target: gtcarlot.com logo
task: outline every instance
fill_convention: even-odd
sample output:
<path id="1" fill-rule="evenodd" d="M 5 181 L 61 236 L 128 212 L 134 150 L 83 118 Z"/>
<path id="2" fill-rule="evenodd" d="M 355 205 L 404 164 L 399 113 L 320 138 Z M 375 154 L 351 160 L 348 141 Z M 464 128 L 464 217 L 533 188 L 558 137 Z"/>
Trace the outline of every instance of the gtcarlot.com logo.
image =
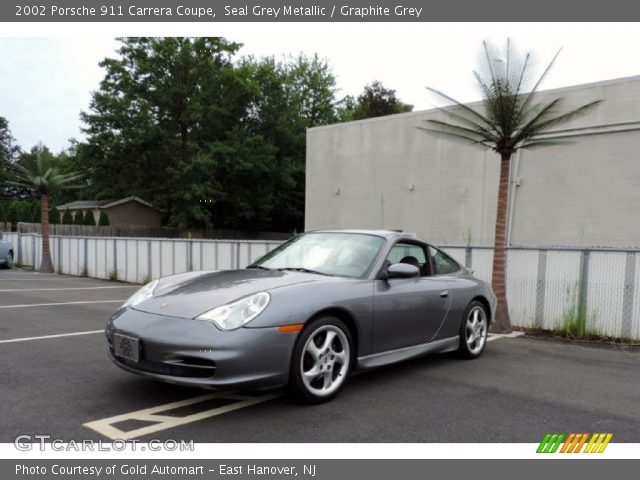
<path id="1" fill-rule="evenodd" d="M 581 453 L 603 453 L 613 436 L 613 433 L 571 433 L 567 434 L 563 433 L 547 433 L 537 448 L 537 453 Z"/>

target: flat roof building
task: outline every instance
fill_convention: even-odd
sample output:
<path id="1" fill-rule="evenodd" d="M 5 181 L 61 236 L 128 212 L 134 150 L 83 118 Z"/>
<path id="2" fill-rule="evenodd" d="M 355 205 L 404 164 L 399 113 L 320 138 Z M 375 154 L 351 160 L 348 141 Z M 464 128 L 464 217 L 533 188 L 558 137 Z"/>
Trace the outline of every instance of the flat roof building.
<path id="1" fill-rule="evenodd" d="M 443 113 L 435 109 L 312 128 L 307 133 L 305 229 L 381 228 L 410 230 L 438 244 L 493 244 L 500 159 L 495 152 L 430 134 L 418 129 L 428 119 L 445 119 Z M 516 152 L 512 158 L 507 240 L 509 244 L 535 246 L 550 245 L 640 247 L 640 76 L 538 92 L 537 102 L 562 97 L 562 109 L 568 110 L 600 98 L 604 102 L 593 111 L 549 132 L 545 137 L 567 140 L 566 144 Z"/>

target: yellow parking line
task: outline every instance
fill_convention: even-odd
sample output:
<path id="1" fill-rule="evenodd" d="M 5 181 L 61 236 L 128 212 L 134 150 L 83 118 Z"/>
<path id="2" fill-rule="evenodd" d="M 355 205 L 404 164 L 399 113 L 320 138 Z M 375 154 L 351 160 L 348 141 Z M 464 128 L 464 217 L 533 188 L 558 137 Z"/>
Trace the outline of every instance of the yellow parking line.
<path id="1" fill-rule="evenodd" d="M 86 423 L 83 425 L 101 434 L 112 440 L 128 440 L 194 422 L 258 404 L 279 397 L 279 394 L 268 394 L 257 397 L 215 392 L 211 394 L 204 395 L 132 412 Z M 231 403 L 223 406 L 180 417 L 176 416 L 162 415 L 163 412 L 208 401 L 214 399 L 236 400 Z M 154 422 L 155 424 L 128 431 L 121 430 L 113 425 L 128 420 L 134 420 L 150 422 Z"/>

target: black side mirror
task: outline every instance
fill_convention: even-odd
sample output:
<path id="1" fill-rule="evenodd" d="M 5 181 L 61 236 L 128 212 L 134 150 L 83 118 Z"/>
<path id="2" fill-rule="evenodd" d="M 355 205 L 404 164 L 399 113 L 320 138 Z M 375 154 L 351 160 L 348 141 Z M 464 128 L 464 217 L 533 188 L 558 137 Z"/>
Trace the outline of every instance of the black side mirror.
<path id="1" fill-rule="evenodd" d="M 419 276 L 419 268 L 413 265 L 405 263 L 397 263 L 389 266 L 387 270 L 388 278 L 408 278 L 412 277 Z"/>

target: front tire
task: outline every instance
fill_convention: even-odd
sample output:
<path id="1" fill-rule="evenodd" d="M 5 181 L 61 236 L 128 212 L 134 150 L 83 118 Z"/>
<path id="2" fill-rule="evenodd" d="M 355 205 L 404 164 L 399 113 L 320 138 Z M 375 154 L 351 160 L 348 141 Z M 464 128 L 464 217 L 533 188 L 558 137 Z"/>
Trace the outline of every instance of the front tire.
<path id="1" fill-rule="evenodd" d="M 350 332 L 342 320 L 332 317 L 322 317 L 310 323 L 302 332 L 297 340 L 292 359 L 289 386 L 291 393 L 300 400 L 310 403 L 320 403 L 334 398 L 340 391 L 346 382 L 352 368 L 354 347 Z"/>
<path id="2" fill-rule="evenodd" d="M 460 343 L 458 353 L 462 358 L 473 359 L 478 358 L 482 353 L 486 345 L 488 330 L 488 315 L 486 307 L 480 301 L 473 301 L 468 306 L 462 319 L 460 331 Z"/>

